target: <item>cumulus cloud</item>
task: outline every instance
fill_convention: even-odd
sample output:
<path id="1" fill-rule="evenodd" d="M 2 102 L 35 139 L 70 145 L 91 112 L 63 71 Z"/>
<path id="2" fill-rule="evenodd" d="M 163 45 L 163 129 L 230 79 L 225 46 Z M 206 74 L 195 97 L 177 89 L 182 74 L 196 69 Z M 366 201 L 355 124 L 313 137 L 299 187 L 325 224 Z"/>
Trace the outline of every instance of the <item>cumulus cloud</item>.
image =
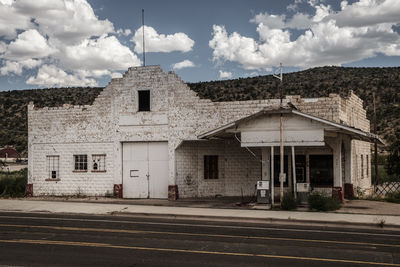
<path id="1" fill-rule="evenodd" d="M 180 33 L 170 34 L 171 35 L 160 34 L 153 28 L 149 26 L 144 26 L 145 38 L 145 48 L 146 52 L 169 52 L 176 51 L 187 52 L 191 50 L 195 42 L 191 39 L 184 33 L 178 32 Z M 134 35 L 131 40 L 135 45 L 134 51 L 137 53 L 142 53 L 143 49 L 143 26 L 136 30 Z"/>
<path id="2" fill-rule="evenodd" d="M 42 61 L 41 60 L 27 59 L 28 60 L 16 61 L 10 61 L 6 60 L 5 65 L 0 68 L 0 74 L 3 75 L 7 75 L 13 73 L 19 75 L 23 74 L 22 73 L 23 69 L 31 69 L 41 65 Z"/>
<path id="3" fill-rule="evenodd" d="M 116 33 L 119 35 L 128 36 L 132 33 L 130 29 L 124 29 L 126 30 L 120 29 L 118 29 Z"/>
<path id="4" fill-rule="evenodd" d="M 269 66 L 277 65 L 282 61 L 286 66 L 307 67 L 326 65 L 339 65 L 375 56 L 379 53 L 390 56 L 395 55 L 400 55 L 400 36 L 392 27 L 400 24 L 400 17 L 394 14 L 400 14 L 400 5 L 396 5 L 393 0 L 361 0 L 350 5 L 346 2 L 343 2 L 339 11 L 333 11 L 330 5 L 325 5 L 319 1 L 308 1 L 309 5 L 316 10 L 314 14 L 297 13 L 290 17 L 265 13 L 261 13 L 255 16 L 250 21 L 257 24 L 258 40 L 244 36 L 236 32 L 229 33 L 223 25 L 213 25 L 213 36 L 208 45 L 213 49 L 213 60 L 221 64 L 225 61 L 238 62 L 245 69 L 255 70 L 264 69 Z M 305 29 L 304 33 L 293 39 L 292 34 L 292 29 Z"/>
<path id="5" fill-rule="evenodd" d="M 121 44 L 115 36 L 106 36 L 104 35 L 97 39 L 87 39 L 78 45 L 65 47 L 63 58 L 64 65 L 71 69 L 76 68 L 80 68 L 84 62 L 85 69 L 94 70 L 102 70 L 106 69 L 119 70 L 126 69 L 131 66 L 135 66 L 140 65 L 140 61 L 136 55 L 127 47 Z"/>
<path id="6" fill-rule="evenodd" d="M 98 78 L 105 76 L 116 77 L 118 72 L 132 66 L 137 66 L 141 64 L 137 56 L 130 48 L 119 41 L 119 37 L 132 35 L 132 31 L 128 29 L 121 29 L 115 30 L 113 23 L 106 19 L 100 19 L 86 0 L 0 0 L 0 75 L 6 75 L 10 74 L 23 75 L 25 69 L 30 69 L 32 73 L 38 73 L 28 78 L 29 83 L 40 86 L 71 85 L 95 85 Z M 178 33 L 167 35 L 157 33 L 155 29 L 148 27 L 146 31 L 146 36 L 148 51 L 161 52 L 181 51 L 186 52 L 192 49 L 194 42 L 185 33 Z M 137 29 L 135 37 L 140 39 L 140 44 L 136 45 L 135 49 L 141 52 L 141 29 Z M 64 83 L 60 79 L 65 79 Z"/>
<path id="7" fill-rule="evenodd" d="M 18 35 L 17 40 L 13 41 L 8 45 L 4 54 L 2 57 L 6 59 L 23 60 L 34 58 L 41 58 L 46 57 L 51 54 L 55 52 L 55 49 L 50 46 L 47 41 L 38 31 L 34 29 L 30 29 Z"/>
<path id="8" fill-rule="evenodd" d="M 183 68 L 194 67 L 195 67 L 195 64 L 191 61 L 189 60 L 186 60 L 173 64 L 173 69 L 178 70 Z"/>
<path id="9" fill-rule="evenodd" d="M 65 44 L 75 44 L 80 42 L 84 39 L 94 36 L 99 36 L 104 34 L 113 32 L 114 28 L 112 23 L 106 19 L 102 20 L 98 19 L 89 3 L 85 0 L 42 0 L 38 1 L 24 0 L 20 0 L 15 2 L 12 6 L 19 14 L 23 14 L 30 18 L 33 18 L 34 23 L 38 24 L 42 33 L 51 37 Z"/>
<path id="10" fill-rule="evenodd" d="M 219 70 L 219 78 L 222 79 L 228 79 L 232 77 L 232 72 L 230 72 Z"/>
<path id="11" fill-rule="evenodd" d="M 96 80 L 92 78 L 80 77 L 77 75 L 67 73 L 63 70 L 53 65 L 43 65 L 39 70 L 35 78 L 34 76 L 29 77 L 25 83 L 40 86 L 97 86 Z"/>

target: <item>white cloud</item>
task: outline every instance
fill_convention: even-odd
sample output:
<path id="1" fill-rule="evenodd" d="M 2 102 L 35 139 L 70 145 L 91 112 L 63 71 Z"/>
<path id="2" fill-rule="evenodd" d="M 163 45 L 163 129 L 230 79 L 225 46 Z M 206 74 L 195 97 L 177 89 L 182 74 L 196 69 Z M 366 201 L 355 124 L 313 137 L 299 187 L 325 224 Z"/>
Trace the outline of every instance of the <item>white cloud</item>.
<path id="1" fill-rule="evenodd" d="M 169 35 L 162 34 L 158 34 L 156 30 L 149 26 L 144 26 L 145 32 L 145 48 L 146 52 L 169 52 L 176 51 L 187 52 L 191 50 L 195 42 L 191 39 L 184 33 L 181 32 Z M 135 47 L 134 51 L 137 53 L 142 53 L 143 49 L 143 26 L 137 29 L 131 41 L 135 43 Z"/>
<path id="2" fill-rule="evenodd" d="M 22 60 L 33 58 L 41 58 L 46 57 L 51 54 L 55 52 L 54 48 L 50 47 L 47 41 L 38 31 L 34 29 L 30 29 L 18 35 L 17 40 L 13 41 L 8 45 L 4 54 L 2 57 L 7 59 Z"/>
<path id="3" fill-rule="evenodd" d="M 213 36 L 208 45 L 213 49 L 213 61 L 220 63 L 226 61 L 237 62 L 245 69 L 258 70 L 277 65 L 282 61 L 286 66 L 307 67 L 326 65 L 339 65 L 375 56 L 379 53 L 390 56 L 395 55 L 400 55 L 400 35 L 394 31 L 392 26 L 400 24 L 400 16 L 393 16 L 400 13 L 400 5 L 394 5 L 393 0 L 380 1 L 370 0 L 362 0 L 351 5 L 342 2 L 342 11 L 334 12 L 329 5 L 320 4 L 320 1 L 308 1 L 315 10 L 315 15 L 297 13 L 290 17 L 265 13 L 256 15 L 251 21 L 257 23 L 257 31 L 259 35 L 259 40 L 243 36 L 235 32 L 229 34 L 224 26 L 213 25 Z M 304 33 L 293 39 L 292 34 L 292 29 L 307 29 Z M 389 11 L 389 4 L 394 7 Z M 344 19 L 338 22 L 338 18 Z"/>
<path id="4" fill-rule="evenodd" d="M 219 78 L 222 79 L 228 79 L 232 77 L 232 72 L 230 72 L 219 70 Z"/>
<path id="5" fill-rule="evenodd" d="M 136 66 L 140 65 L 140 61 L 136 55 L 127 47 L 121 44 L 115 36 L 101 36 L 101 38 L 89 40 L 87 39 L 78 45 L 66 47 L 64 53 L 62 60 L 63 61 L 63 65 L 69 69 L 78 69 L 82 68 L 90 70 L 119 70 L 126 69 L 131 66 Z"/>
<path id="6" fill-rule="evenodd" d="M 41 60 L 27 59 L 28 60 L 16 61 L 6 61 L 4 66 L 0 68 L 0 74 L 3 75 L 8 75 L 9 73 L 13 73 L 19 75 L 23 74 L 22 73 L 23 69 L 31 69 L 41 65 L 42 61 Z"/>
<path id="7" fill-rule="evenodd" d="M 42 0 L 38 1 L 24 0 L 19 0 L 13 4 L 13 5 L 19 14 L 24 14 L 30 18 L 32 17 L 39 26 L 41 32 L 59 42 L 66 44 L 76 44 L 87 38 L 94 36 L 98 36 L 113 32 L 114 30 L 113 24 L 107 20 L 100 20 L 98 19 L 89 3 L 85 0 Z"/>
<path id="8" fill-rule="evenodd" d="M 128 36 L 132 33 L 130 29 L 124 29 L 126 30 L 120 29 L 118 29 L 116 33 L 119 35 Z"/>
<path id="9" fill-rule="evenodd" d="M 258 14 L 253 18 L 249 21 L 257 24 L 261 24 L 261 23 L 268 27 L 272 29 L 279 28 L 283 28 L 285 25 L 285 15 L 278 15 L 268 14 L 266 11 L 263 15 L 263 13 Z"/>
<path id="10" fill-rule="evenodd" d="M 132 35 L 132 31 L 128 29 L 114 29 L 114 25 L 108 20 L 98 18 L 90 4 L 85 0 L 0 0 L 0 75 L 6 75 L 12 73 L 23 76 L 23 69 L 31 69 L 35 70 L 42 65 L 36 76 L 29 77 L 29 83 L 45 86 L 47 77 L 47 85 L 52 87 L 56 84 L 67 85 L 59 80 L 63 78 L 73 85 L 86 85 L 95 84 L 97 78 L 105 76 L 115 76 L 118 71 L 125 70 L 129 67 L 141 65 L 140 61 L 136 54 L 127 46 L 122 44 L 117 38 Z M 178 51 L 186 52 L 192 49 L 194 42 L 185 33 L 177 33 L 169 35 L 159 34 L 152 27 L 146 27 L 146 33 L 147 47 L 149 51 L 165 52 Z M 140 44 L 136 45 L 135 49 L 141 50 L 141 37 L 139 29 L 136 37 L 140 39 Z"/>
<path id="11" fill-rule="evenodd" d="M 0 36 L 10 40 L 16 37 L 17 33 L 17 29 L 27 29 L 34 26 L 30 22 L 30 17 L 24 14 L 21 14 L 16 8 L 12 6 L 12 1 L 0 1 Z"/>
<path id="12" fill-rule="evenodd" d="M 186 60 L 173 64 L 173 69 L 179 70 L 179 69 L 191 67 L 195 67 L 195 65 L 192 61 L 188 60 Z"/>
<path id="13" fill-rule="evenodd" d="M 26 83 L 29 84 L 41 86 L 97 86 L 96 80 L 91 78 L 80 77 L 74 74 L 69 74 L 53 65 L 43 65 L 39 70 L 36 77 L 30 76 Z"/>

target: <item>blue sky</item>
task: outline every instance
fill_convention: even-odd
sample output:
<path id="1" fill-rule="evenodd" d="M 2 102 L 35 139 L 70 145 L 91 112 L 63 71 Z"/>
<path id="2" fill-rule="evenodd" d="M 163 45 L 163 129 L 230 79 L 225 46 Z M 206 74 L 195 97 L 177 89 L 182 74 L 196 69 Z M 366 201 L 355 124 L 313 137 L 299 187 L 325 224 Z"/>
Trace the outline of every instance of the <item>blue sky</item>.
<path id="1" fill-rule="evenodd" d="M 312 67 L 330 65 L 379 67 L 400 65 L 400 0 L 360 0 L 346 1 L 312 0 L 261 1 L 255 0 L 181 1 L 55 0 L 0 0 L 0 91 L 18 89 L 67 86 L 105 86 L 112 77 L 120 77 L 129 66 L 142 65 L 142 33 L 141 10 L 145 9 L 146 65 L 160 65 L 166 71 L 173 70 L 187 82 L 215 80 L 270 74 L 282 61 L 285 71 L 295 71 Z"/>

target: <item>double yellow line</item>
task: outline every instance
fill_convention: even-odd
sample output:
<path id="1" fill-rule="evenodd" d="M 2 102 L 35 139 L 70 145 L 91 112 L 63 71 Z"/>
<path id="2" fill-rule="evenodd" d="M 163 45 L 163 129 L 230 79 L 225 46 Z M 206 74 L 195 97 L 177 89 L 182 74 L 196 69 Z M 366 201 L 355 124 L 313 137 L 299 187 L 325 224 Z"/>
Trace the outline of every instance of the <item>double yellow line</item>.
<path id="1" fill-rule="evenodd" d="M 311 261 L 330 262 L 343 263 L 360 264 L 367 265 L 390 266 L 400 266 L 400 264 L 378 262 L 374 262 L 353 260 L 335 259 L 323 258 L 309 257 L 287 256 L 282 255 L 260 254 L 243 253 L 225 252 L 212 251 L 190 250 L 167 248 L 138 247 L 136 246 L 127 246 L 113 245 L 105 243 L 74 242 L 68 241 L 60 241 L 38 240 L 15 239 L 17 240 L 0 240 L 0 243 L 8 243 L 50 245 L 74 246 L 87 247 L 103 248 L 126 249 L 134 250 L 151 251 L 171 252 L 184 253 L 198 254 L 217 255 L 239 256 L 250 257 L 257 257 L 277 259 L 283 259 L 296 260 Z"/>
<path id="2" fill-rule="evenodd" d="M 170 235 L 193 236 L 211 237 L 220 238 L 232 238 L 249 239 L 265 240 L 288 241 L 303 242 L 320 243 L 335 244 L 350 245 L 367 246 L 378 247 L 391 247 L 400 248 L 400 245 L 396 244 L 371 243 L 365 242 L 336 241 L 332 240 L 307 239 L 295 238 L 268 237 L 262 236 L 252 236 L 234 235 L 212 234 L 192 233 L 176 232 L 156 231 L 134 230 L 113 229 L 97 228 L 91 228 L 69 227 L 54 226 L 34 225 L 26 225 L 4 224 L 0 224 L 0 227 L 32 228 L 37 229 L 50 229 L 54 230 L 75 231 L 101 232 L 112 233 L 142 234 L 155 234 Z"/>

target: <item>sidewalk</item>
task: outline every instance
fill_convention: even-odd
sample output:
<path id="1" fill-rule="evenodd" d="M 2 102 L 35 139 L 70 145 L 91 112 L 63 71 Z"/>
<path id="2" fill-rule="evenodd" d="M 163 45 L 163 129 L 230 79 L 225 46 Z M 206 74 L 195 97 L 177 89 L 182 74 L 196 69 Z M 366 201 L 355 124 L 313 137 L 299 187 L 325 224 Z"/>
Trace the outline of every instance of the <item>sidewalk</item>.
<path id="1" fill-rule="evenodd" d="M 137 205 L 129 203 L 123 204 L 116 204 L 68 201 L 64 202 L 57 201 L 0 199 L 0 211 L 31 212 L 65 213 L 80 214 L 89 214 L 106 215 L 119 213 L 128 214 L 155 215 L 183 216 L 198 217 L 209 217 L 217 219 L 240 219 L 267 220 L 287 220 L 291 222 L 335 223 L 339 226 L 343 223 L 357 224 L 376 225 L 381 224 L 388 226 L 400 227 L 400 216 L 390 215 L 380 215 L 345 213 L 330 213 L 297 211 L 279 211 L 247 209 L 206 208 L 190 207 L 165 206 L 145 205 Z"/>

